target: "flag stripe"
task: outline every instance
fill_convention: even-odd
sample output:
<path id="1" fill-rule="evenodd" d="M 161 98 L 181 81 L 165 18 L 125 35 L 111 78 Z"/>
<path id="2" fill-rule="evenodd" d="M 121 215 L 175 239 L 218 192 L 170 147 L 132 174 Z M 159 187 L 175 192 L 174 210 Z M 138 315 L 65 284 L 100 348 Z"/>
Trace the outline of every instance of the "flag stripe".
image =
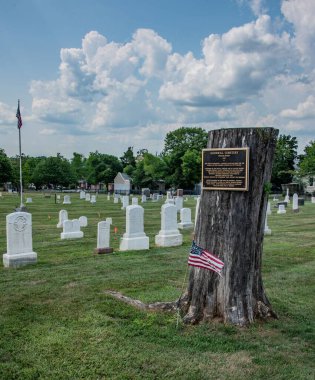
<path id="1" fill-rule="evenodd" d="M 188 263 L 190 265 L 196 266 L 201 265 L 205 268 L 213 270 L 219 273 L 220 272 L 222 268 L 219 268 L 211 264 L 205 260 L 201 259 L 195 259 L 190 257 Z"/>
<path id="2" fill-rule="evenodd" d="M 219 265 L 222 265 L 223 267 L 223 262 L 208 252 L 206 251 L 203 252 L 209 257 L 209 259 L 215 262 Z"/>
<path id="3" fill-rule="evenodd" d="M 222 262 L 218 263 L 219 262 L 214 262 L 211 260 L 207 258 L 208 257 L 202 254 L 201 256 L 197 255 L 191 254 L 189 258 L 189 260 L 197 260 L 202 261 L 209 264 L 214 266 L 221 270 L 223 268 L 224 264 Z"/>
<path id="4" fill-rule="evenodd" d="M 188 265 L 206 269 L 211 270 L 221 275 L 221 272 L 224 266 L 224 263 L 218 258 L 209 252 L 196 245 L 194 241 L 193 240 L 192 246 L 188 260 Z"/>

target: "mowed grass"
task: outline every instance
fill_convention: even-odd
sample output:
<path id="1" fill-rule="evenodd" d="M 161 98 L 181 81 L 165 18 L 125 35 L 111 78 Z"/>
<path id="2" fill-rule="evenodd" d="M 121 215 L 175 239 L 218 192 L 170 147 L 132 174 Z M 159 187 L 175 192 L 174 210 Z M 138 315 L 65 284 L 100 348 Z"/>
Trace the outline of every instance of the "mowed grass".
<path id="1" fill-rule="evenodd" d="M 54 196 L 45 199 L 41 193 L 32 193 L 33 203 L 27 206 L 33 217 L 33 248 L 38 254 L 38 264 L 15 269 L 1 267 L 0 356 L 0 379 L 237 379 L 314 379 L 315 367 L 314 342 L 315 204 L 306 203 L 297 215 L 288 208 L 286 215 L 277 215 L 274 208 L 267 225 L 272 229 L 272 235 L 264 239 L 263 274 L 266 291 L 279 319 L 265 323 L 257 322 L 246 329 L 216 323 L 193 326 L 176 325 L 176 315 L 171 313 L 150 313 L 137 310 L 105 294 L 105 290 L 114 289 L 144 302 L 173 301 L 180 296 L 187 268 L 187 257 L 192 237 L 191 231 L 184 231 L 184 243 L 181 247 L 159 248 L 154 247 L 154 237 L 160 229 L 160 209 L 162 202 L 143 204 L 145 211 L 145 230 L 150 239 L 150 251 L 118 252 L 119 240 L 125 229 L 125 214 L 120 205 L 107 200 L 107 195 L 99 195 L 95 205 L 79 199 L 79 194 L 71 194 L 72 205 L 54 204 Z M 85 214 L 88 219 L 88 227 L 84 228 L 84 239 L 60 240 L 60 229 L 56 228 L 59 209 L 67 209 L 71 220 Z M 96 245 L 97 223 L 107 217 L 113 217 L 111 240 L 115 253 L 108 255 L 93 255 Z M 4 194 L 0 199 L 0 253 L 6 252 L 5 216 L 19 204 L 19 196 Z M 195 211 L 195 200 L 190 197 L 183 205 Z M 114 234 L 114 226 L 119 231 Z"/>

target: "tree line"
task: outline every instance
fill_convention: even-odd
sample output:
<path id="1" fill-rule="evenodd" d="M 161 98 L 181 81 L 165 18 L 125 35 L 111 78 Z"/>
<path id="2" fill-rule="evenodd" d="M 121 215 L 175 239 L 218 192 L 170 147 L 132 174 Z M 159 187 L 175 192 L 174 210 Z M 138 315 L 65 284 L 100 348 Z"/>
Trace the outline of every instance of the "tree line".
<path id="1" fill-rule="evenodd" d="M 180 188 L 192 190 L 201 180 L 201 150 L 207 146 L 208 133 L 204 129 L 196 127 L 182 127 L 167 134 L 164 140 L 164 150 L 159 154 L 153 154 L 144 148 L 136 152 L 130 147 L 119 157 L 96 151 L 89 153 L 88 157 L 76 152 L 69 160 L 58 153 L 54 156 L 47 156 L 33 157 L 22 154 L 23 187 L 38 189 L 45 188 L 77 188 L 80 181 L 84 181 L 89 185 L 103 184 L 107 189 L 109 183 L 113 182 L 118 172 L 124 172 L 130 176 L 134 187 L 140 189 L 144 187 L 154 188 L 159 181 L 164 181 L 166 188 Z M 302 155 L 297 154 L 298 143 L 296 138 L 289 135 L 279 135 L 273 165 L 271 182 L 274 190 L 281 190 L 281 184 L 291 183 L 293 178 L 298 180 L 307 176 L 311 178 L 315 175 L 315 141 L 311 141 L 305 148 Z M 17 190 L 19 186 L 19 156 L 8 157 L 4 150 L 0 148 L 0 186 L 10 181 Z"/>

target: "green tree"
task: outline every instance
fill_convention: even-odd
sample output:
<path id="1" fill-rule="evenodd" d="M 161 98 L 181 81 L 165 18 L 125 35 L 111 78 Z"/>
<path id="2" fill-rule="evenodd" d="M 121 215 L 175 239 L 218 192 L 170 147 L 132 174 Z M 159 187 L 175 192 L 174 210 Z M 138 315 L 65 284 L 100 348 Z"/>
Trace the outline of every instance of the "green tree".
<path id="1" fill-rule="evenodd" d="M 167 170 L 167 166 L 165 162 L 162 158 L 162 157 L 154 155 L 149 153 L 145 153 L 143 158 L 144 166 L 144 171 L 146 175 L 146 176 L 150 177 L 152 182 L 163 180 L 165 176 Z"/>
<path id="2" fill-rule="evenodd" d="M 190 188 L 193 188 L 196 183 L 200 182 L 201 178 L 201 168 L 202 160 L 200 152 L 201 151 L 197 152 L 199 151 L 192 149 L 194 150 L 189 150 L 185 152 L 184 156 L 182 158 L 182 171 L 187 183 Z"/>
<path id="3" fill-rule="evenodd" d="M 144 168 L 144 162 L 143 158 L 142 158 L 137 161 L 136 166 L 132 173 L 132 182 L 135 187 L 139 189 L 143 187 L 150 187 L 151 185 L 151 178 L 146 176 L 146 174 Z"/>
<path id="4" fill-rule="evenodd" d="M 113 182 L 115 177 L 119 171 L 122 171 L 122 165 L 118 158 L 112 155 L 102 154 L 97 151 L 90 153 L 86 163 L 86 169 L 88 174 L 87 181 L 91 184 L 105 183 L 107 187 L 109 183 Z"/>
<path id="5" fill-rule="evenodd" d="M 29 185 L 33 183 L 32 180 L 33 173 L 36 167 L 39 163 L 40 161 L 44 159 L 44 157 L 34 157 L 26 156 L 24 160 L 22 158 L 22 173 L 23 183 L 24 187 L 28 187 Z"/>
<path id="6" fill-rule="evenodd" d="M 128 147 L 127 151 L 123 153 L 123 155 L 124 156 L 120 157 L 121 164 L 122 162 L 123 169 L 129 165 L 135 168 L 136 164 L 136 159 L 133 152 L 133 147 Z"/>
<path id="7" fill-rule="evenodd" d="M 175 187 L 190 188 L 197 182 L 200 180 L 200 158 L 197 156 L 201 154 L 202 149 L 206 147 L 208 135 L 204 129 L 196 127 L 182 127 L 167 134 L 165 138 L 165 146 L 162 154 L 168 169 L 168 172 L 166 176 L 166 182 Z M 187 165 L 189 160 L 192 169 L 188 170 Z M 192 178 L 192 172 L 195 170 L 198 173 Z M 188 154 L 188 152 L 193 151 L 196 153 Z"/>
<path id="8" fill-rule="evenodd" d="M 286 184 L 291 182 L 294 174 L 295 167 L 295 163 L 297 156 L 297 149 L 298 145 L 296 137 L 292 137 L 289 135 L 280 135 L 278 138 L 273 163 L 271 182 L 276 187 L 280 188 L 282 184 Z"/>
<path id="9" fill-rule="evenodd" d="M 2 185 L 6 182 L 12 182 L 13 171 L 12 164 L 10 160 L 7 156 L 4 150 L 0 148 L 0 185 Z"/>
<path id="10" fill-rule="evenodd" d="M 299 166 L 300 172 L 300 176 L 315 176 L 315 141 L 311 141 L 304 149 L 304 154 L 300 156 L 300 161 Z"/>
<path id="11" fill-rule="evenodd" d="M 70 162 L 65 158 L 58 153 L 56 157 L 51 156 L 43 159 L 39 162 L 34 171 L 32 177 L 32 181 L 36 187 L 44 186 L 51 187 L 62 186 L 66 187 L 75 182 L 74 176 L 72 172 Z"/>
<path id="12" fill-rule="evenodd" d="M 71 168 L 74 176 L 76 180 L 77 183 L 79 180 L 86 179 L 87 175 L 86 164 L 87 160 L 82 154 L 75 152 L 74 151 L 71 161 Z"/>
<path id="13" fill-rule="evenodd" d="M 137 157 L 136 167 L 133 171 L 132 176 L 132 181 L 134 185 L 139 188 L 144 187 L 153 187 L 156 181 L 164 180 L 166 171 L 167 169 L 165 161 L 160 156 L 156 156 L 150 153 L 146 150 L 142 150 L 142 156 Z"/>

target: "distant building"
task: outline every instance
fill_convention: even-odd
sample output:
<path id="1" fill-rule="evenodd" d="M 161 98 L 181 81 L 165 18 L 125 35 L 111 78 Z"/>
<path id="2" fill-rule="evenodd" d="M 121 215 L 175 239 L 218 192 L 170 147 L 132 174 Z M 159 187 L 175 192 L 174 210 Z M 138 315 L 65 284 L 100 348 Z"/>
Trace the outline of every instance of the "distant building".
<path id="1" fill-rule="evenodd" d="M 131 186 L 131 179 L 127 174 L 119 172 L 114 179 L 114 192 L 116 193 L 129 195 L 130 194 Z"/>

